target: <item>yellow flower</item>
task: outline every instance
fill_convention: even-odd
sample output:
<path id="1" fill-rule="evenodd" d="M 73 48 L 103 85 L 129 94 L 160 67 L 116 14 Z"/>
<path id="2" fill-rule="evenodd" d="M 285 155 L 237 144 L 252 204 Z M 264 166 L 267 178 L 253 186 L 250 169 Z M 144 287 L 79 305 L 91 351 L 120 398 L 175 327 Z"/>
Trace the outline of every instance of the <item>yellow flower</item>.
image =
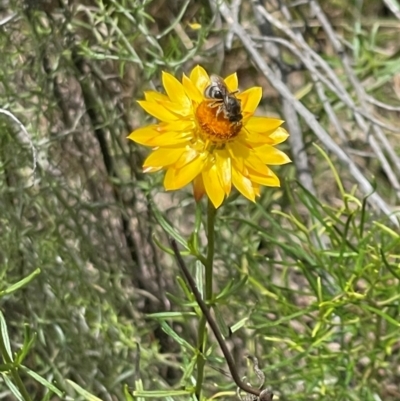
<path id="1" fill-rule="evenodd" d="M 276 187 L 281 186 L 278 178 L 267 165 L 281 165 L 291 161 L 285 154 L 274 147 L 288 138 L 288 132 L 280 127 L 283 121 L 275 118 L 259 117 L 253 115 L 261 99 L 262 92 L 260 87 L 254 87 L 242 92 L 238 92 L 238 81 L 235 73 L 220 81 L 226 88 L 227 98 L 218 93 L 213 94 L 211 90 L 214 81 L 201 66 L 196 66 L 188 77 L 184 74 L 181 83 L 171 75 L 164 72 L 162 78 L 166 94 L 153 91 L 145 92 L 145 100 L 138 102 L 142 108 L 160 122 L 133 131 L 128 138 L 136 142 L 153 148 L 153 152 L 146 159 L 143 166 L 145 173 L 166 170 L 164 186 L 166 190 L 178 190 L 193 181 L 194 195 L 197 201 L 206 193 L 215 207 L 219 207 L 231 191 L 232 185 L 247 198 L 253 201 L 260 195 L 260 185 Z M 231 102 L 238 109 L 230 109 Z"/>

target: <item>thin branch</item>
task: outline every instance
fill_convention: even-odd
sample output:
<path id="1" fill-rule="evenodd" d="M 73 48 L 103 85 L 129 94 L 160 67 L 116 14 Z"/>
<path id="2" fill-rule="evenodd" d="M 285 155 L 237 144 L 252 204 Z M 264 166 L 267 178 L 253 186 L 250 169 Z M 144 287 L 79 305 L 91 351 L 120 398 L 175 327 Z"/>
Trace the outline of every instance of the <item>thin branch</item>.
<path id="1" fill-rule="evenodd" d="M 380 101 L 369 95 L 367 95 L 366 98 L 367 101 L 379 107 L 389 111 L 400 111 L 400 106 L 396 106 L 390 105 L 386 103 Z"/>
<path id="2" fill-rule="evenodd" d="M 365 110 L 370 112 L 367 106 L 367 101 L 365 91 L 355 74 L 348 56 L 344 50 L 342 45 L 335 33 L 325 14 L 316 0 L 310 0 L 310 8 L 317 17 L 336 52 L 341 58 L 343 67 L 344 67 L 347 78 L 354 88 L 356 92 L 361 105 Z M 377 155 L 381 162 L 382 166 L 390 181 L 396 191 L 399 198 L 400 198 L 400 184 L 397 179 L 397 175 L 393 172 L 390 165 L 387 161 L 385 156 L 374 137 L 371 134 L 368 138 L 371 146 Z M 400 174 L 400 159 L 378 125 L 374 124 L 372 126 L 372 131 L 381 143 L 399 172 Z"/>
<path id="3" fill-rule="evenodd" d="M 259 397 L 262 392 L 258 389 L 254 388 L 242 381 L 237 371 L 234 361 L 218 327 L 210 312 L 208 307 L 203 300 L 194 280 L 187 267 L 180 253 L 176 241 L 170 238 L 170 242 L 179 266 L 188 284 L 194 295 L 196 300 L 217 340 L 218 343 L 225 358 L 232 377 L 237 386 L 244 391 Z"/>
<path id="4" fill-rule="evenodd" d="M 291 134 L 289 137 L 289 141 L 292 152 L 293 161 L 294 161 L 298 178 L 302 185 L 313 194 L 317 194 L 313 182 L 304 140 L 303 134 L 298 116 L 290 101 L 286 98 L 282 98 L 282 108 L 285 121 L 288 129 Z M 275 71 L 279 79 L 286 83 L 287 80 L 287 65 L 283 65 L 280 47 L 274 42 L 264 42 L 264 49 L 268 54 L 276 63 Z M 262 5 L 253 2 L 254 15 L 263 38 L 268 37 L 273 33 L 272 28 L 269 22 L 262 18 L 257 9 Z"/>
<path id="5" fill-rule="evenodd" d="M 5 25 L 16 17 L 17 17 L 18 14 L 16 13 L 14 13 L 6 17 L 1 20 L 0 21 L 0 26 L 1 26 Z"/>
<path id="6" fill-rule="evenodd" d="M 400 132 L 399 126 L 388 125 L 374 117 L 368 112 L 356 106 L 352 98 L 343 86 L 342 82 L 338 79 L 334 72 L 328 64 L 305 43 L 301 35 L 298 43 L 299 48 L 282 38 L 252 35 L 249 37 L 256 41 L 272 41 L 281 44 L 291 51 L 304 65 L 310 71 L 313 81 L 317 78 L 333 93 L 337 96 L 338 99 L 356 115 L 360 115 L 372 123 L 380 127 L 396 133 Z M 358 125 L 364 130 L 369 126 L 363 121 L 357 120 Z M 275 21 L 278 27 L 282 28 L 284 32 L 288 34 L 284 25 L 280 21 Z M 396 107 L 387 105 L 380 103 L 381 105 L 385 105 L 387 109 L 391 108 L 396 111 Z M 262 16 L 268 15 L 268 20 L 273 19 L 269 14 L 265 14 L 261 11 Z M 318 68 L 319 66 L 328 76 L 323 75 Z M 304 47 L 299 45 L 304 42 Z M 372 103 L 371 99 L 367 100 Z"/>
<path id="7" fill-rule="evenodd" d="M 394 14 L 396 18 L 400 20 L 400 8 L 399 3 L 395 0 L 383 0 L 384 3 L 389 10 Z"/>
<path id="8" fill-rule="evenodd" d="M 236 22 L 238 22 L 240 13 L 240 9 L 242 0 L 233 0 L 232 3 L 231 8 L 233 17 Z M 229 51 L 232 47 L 232 43 L 234 38 L 234 32 L 230 31 L 227 33 L 226 40 L 226 46 Z"/>

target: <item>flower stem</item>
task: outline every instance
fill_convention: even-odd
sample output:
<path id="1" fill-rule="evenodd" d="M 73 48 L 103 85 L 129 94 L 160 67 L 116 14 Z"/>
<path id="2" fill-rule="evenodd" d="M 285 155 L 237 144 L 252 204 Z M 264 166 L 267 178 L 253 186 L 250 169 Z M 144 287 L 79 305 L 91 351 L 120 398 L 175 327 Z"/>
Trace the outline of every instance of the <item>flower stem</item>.
<path id="1" fill-rule="evenodd" d="M 205 269 L 205 285 L 204 298 L 207 305 L 212 301 L 213 295 L 213 265 L 215 249 L 215 220 L 216 210 L 210 199 L 208 200 L 207 217 L 207 239 L 208 239 L 206 260 L 204 265 Z M 195 392 L 196 398 L 200 401 L 204 376 L 205 358 L 204 354 L 206 349 L 207 336 L 206 329 L 206 318 L 203 313 L 199 321 L 198 336 L 198 342 L 197 347 L 198 351 L 197 362 L 197 376 Z"/>

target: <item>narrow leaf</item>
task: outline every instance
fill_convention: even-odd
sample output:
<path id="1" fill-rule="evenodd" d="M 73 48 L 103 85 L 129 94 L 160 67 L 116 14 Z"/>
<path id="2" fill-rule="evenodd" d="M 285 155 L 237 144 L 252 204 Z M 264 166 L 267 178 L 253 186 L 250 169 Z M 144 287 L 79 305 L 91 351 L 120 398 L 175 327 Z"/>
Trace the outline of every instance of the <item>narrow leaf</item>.
<path id="1" fill-rule="evenodd" d="M 86 400 L 91 401 L 102 401 L 102 400 L 95 396 L 91 394 L 85 390 L 73 381 L 67 379 L 66 381 L 74 388 L 77 393 L 83 396 Z"/>
<path id="2" fill-rule="evenodd" d="M 8 295 L 14 292 L 30 283 L 33 279 L 41 273 L 41 270 L 38 268 L 29 275 L 23 279 L 14 284 L 13 284 L 6 289 L 2 291 L 0 291 L 0 298 L 6 295 Z"/>

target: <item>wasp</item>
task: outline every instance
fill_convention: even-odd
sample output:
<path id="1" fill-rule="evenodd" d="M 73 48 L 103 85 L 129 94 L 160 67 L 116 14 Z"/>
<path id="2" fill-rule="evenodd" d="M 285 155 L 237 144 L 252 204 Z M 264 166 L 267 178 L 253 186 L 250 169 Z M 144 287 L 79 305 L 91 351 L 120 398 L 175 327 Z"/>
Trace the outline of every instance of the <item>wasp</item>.
<path id="1" fill-rule="evenodd" d="M 231 122 L 237 123 L 241 121 L 243 117 L 241 110 L 241 100 L 236 98 L 235 93 L 238 91 L 230 92 L 227 86 L 222 78 L 216 75 L 211 75 L 211 84 L 207 86 L 204 92 L 205 97 L 209 99 L 214 100 L 210 103 L 209 107 L 218 107 L 217 116 L 221 113 L 224 113 L 224 116 Z"/>

